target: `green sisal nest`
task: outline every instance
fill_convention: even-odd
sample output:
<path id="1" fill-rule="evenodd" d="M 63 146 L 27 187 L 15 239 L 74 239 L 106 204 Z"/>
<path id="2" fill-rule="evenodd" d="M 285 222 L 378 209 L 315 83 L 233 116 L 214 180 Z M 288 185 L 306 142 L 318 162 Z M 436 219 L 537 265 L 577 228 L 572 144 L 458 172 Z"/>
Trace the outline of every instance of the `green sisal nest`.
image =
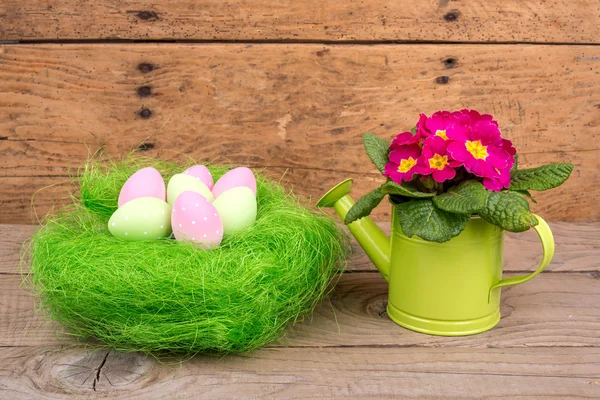
<path id="1" fill-rule="evenodd" d="M 29 250 L 31 254 L 31 283 L 40 297 L 42 307 L 72 335 L 82 339 L 95 338 L 113 349 L 153 353 L 238 352 L 252 350 L 278 339 L 288 325 L 309 314 L 326 293 L 333 278 L 342 270 L 347 246 L 345 236 L 333 220 L 324 215 L 318 215 L 299 204 L 295 197 L 280 186 L 257 174 L 258 217 L 255 223 L 244 231 L 224 237 L 220 247 L 214 250 L 201 250 L 188 243 L 168 239 L 142 242 L 127 242 L 114 238 L 107 229 L 107 221 L 116 208 L 120 187 L 138 169 L 148 166 L 156 167 L 166 180 L 184 170 L 184 166 L 131 156 L 120 162 L 88 163 L 80 173 L 80 199 L 46 218 L 41 229 L 32 238 Z M 228 169 L 208 166 L 216 181 Z"/>

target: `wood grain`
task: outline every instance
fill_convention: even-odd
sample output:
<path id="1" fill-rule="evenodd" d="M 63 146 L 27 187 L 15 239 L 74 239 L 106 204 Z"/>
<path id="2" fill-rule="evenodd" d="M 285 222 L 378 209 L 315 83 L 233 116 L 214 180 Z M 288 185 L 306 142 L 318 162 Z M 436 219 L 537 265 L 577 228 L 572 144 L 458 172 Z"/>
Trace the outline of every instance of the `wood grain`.
<path id="1" fill-rule="evenodd" d="M 397 1 L 388 0 L 362 1 L 357 0 L 326 2 L 311 0 L 273 2 L 262 0 L 235 0 L 224 2 L 213 0 L 198 2 L 175 0 L 161 2 L 136 0 L 102 0 L 91 3 L 78 0 L 55 0 L 51 2 L 25 2 L 14 0 L 5 0 L 0 5 L 0 40 L 76 40 L 87 39 L 186 40 L 223 40 L 368 41 L 515 42 L 598 43 L 600 36 L 600 14 L 595 0 L 579 0 L 566 3 L 561 1 L 506 0 L 499 2 L 457 0 Z"/>
<path id="2" fill-rule="evenodd" d="M 17 274 L 21 273 L 20 258 L 22 244 L 30 239 L 31 235 L 39 228 L 37 226 L 29 225 L 7 225 L 0 225 L 0 274 Z"/>
<path id="3" fill-rule="evenodd" d="M 600 221 L 600 210 L 595 206 L 599 191 L 600 149 L 598 145 L 600 114 L 599 48 L 595 46 L 542 46 L 508 45 L 489 47 L 466 45 L 419 45 L 335 46 L 280 44 L 173 44 L 99 45 L 24 45 L 0 47 L 0 184 L 4 189 L 1 195 L 0 222 L 29 222 L 27 206 L 36 189 L 64 180 L 84 162 L 89 152 L 102 148 L 117 157 L 145 143 L 145 154 L 172 160 L 187 154 L 201 161 L 228 161 L 258 167 L 268 167 L 276 173 L 291 170 L 287 182 L 303 195 L 317 197 L 346 176 L 356 177 L 356 198 L 382 181 L 361 148 L 361 134 L 368 130 L 387 139 L 414 124 L 419 112 L 430 113 L 440 108 L 476 107 L 494 115 L 522 155 L 523 167 L 548 162 L 573 161 L 578 168 L 565 187 L 538 195 L 540 201 L 534 210 L 551 220 Z M 146 73 L 137 68 L 146 62 L 156 68 Z M 50 197 L 40 203 L 41 210 L 48 210 Z M 458 61 L 453 68 L 447 68 L 448 57 Z M 140 115 L 145 108 L 152 113 L 145 118 Z"/>
<path id="4" fill-rule="evenodd" d="M 591 399 L 600 397 L 600 350 L 596 348 L 577 349 L 553 348 L 487 349 L 360 348 L 278 349 L 264 349 L 245 355 L 220 357 L 198 356 L 184 363 L 162 364 L 137 354 L 124 354 L 75 350 L 18 348 L 0 348 L 0 358 L 10 362 L 0 364 L 0 392 L 11 399 L 117 398 L 122 399 L 157 399 L 162 398 L 195 399 L 236 398 L 244 399 L 269 398 L 303 399 L 310 398 L 386 398 L 421 399 L 425 398 L 496 399 L 529 398 Z"/>
<path id="5" fill-rule="evenodd" d="M 503 318 L 495 328 L 479 335 L 456 338 L 437 337 L 420 334 L 399 327 L 388 318 L 385 309 L 387 298 L 387 284 L 378 273 L 347 273 L 341 278 L 332 294 L 317 308 L 309 319 L 292 327 L 275 347 L 385 346 L 466 347 L 472 348 L 489 347 L 496 348 L 546 346 L 578 347 L 583 346 L 600 346 L 600 297 L 598 272 L 558 274 L 554 273 L 544 273 L 529 283 L 503 290 L 501 311 Z M 20 288 L 21 276 L 0 274 L 0 346 L 49 346 L 59 344 L 69 346 L 76 344 L 66 336 L 61 327 L 50 321 L 33 303 L 36 298 L 26 286 Z"/>
<path id="6" fill-rule="evenodd" d="M 562 222 L 550 223 L 555 240 L 556 248 L 553 260 L 547 268 L 546 272 L 554 271 L 559 272 L 589 272 L 600 271 L 600 263 L 597 256 L 600 251 L 600 225 Z M 534 270 L 541 259 L 541 245 L 535 232 L 531 230 L 523 233 L 513 233 L 507 232 L 505 238 L 505 260 L 504 271 L 515 271 Z M 0 225 L 0 274 L 16 274 L 20 273 L 19 263 L 22 243 L 27 241 L 38 227 L 33 225 Z M 347 270 L 353 272 L 375 271 L 376 269 L 356 241 L 352 239 L 352 250 L 347 263 Z M 389 223 L 381 222 L 379 226 L 388 236 L 390 228 Z"/>

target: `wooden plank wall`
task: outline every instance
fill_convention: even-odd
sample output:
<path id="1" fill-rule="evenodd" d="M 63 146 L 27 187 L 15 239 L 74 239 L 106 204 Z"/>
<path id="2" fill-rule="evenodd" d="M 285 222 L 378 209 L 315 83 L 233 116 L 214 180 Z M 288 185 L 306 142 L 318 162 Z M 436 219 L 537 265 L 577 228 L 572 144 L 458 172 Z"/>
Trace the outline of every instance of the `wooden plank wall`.
<path id="1" fill-rule="evenodd" d="M 595 204 L 600 192 L 600 11 L 597 0 L 559 1 L 364 1 L 195 1 L 172 0 L 163 2 L 102 0 L 91 3 L 80 1 L 27 2 L 8 0 L 0 2 L 0 213 L 0 223 L 31 223 L 31 197 L 40 216 L 67 197 L 65 184 L 90 153 L 102 148 L 115 157 L 140 147 L 144 154 L 173 161 L 189 155 L 201 161 L 225 161 L 266 168 L 267 173 L 306 196 L 316 198 L 345 177 L 355 177 L 354 197 L 359 197 L 382 181 L 362 151 L 361 136 L 367 130 L 387 139 L 415 124 L 419 112 L 470 107 L 496 115 L 506 136 L 515 142 L 524 166 L 569 161 L 577 166 L 572 178 L 561 188 L 538 195 L 534 210 L 553 221 L 600 221 L 600 209 Z M 381 206 L 375 218 L 386 220 L 390 214 Z"/>

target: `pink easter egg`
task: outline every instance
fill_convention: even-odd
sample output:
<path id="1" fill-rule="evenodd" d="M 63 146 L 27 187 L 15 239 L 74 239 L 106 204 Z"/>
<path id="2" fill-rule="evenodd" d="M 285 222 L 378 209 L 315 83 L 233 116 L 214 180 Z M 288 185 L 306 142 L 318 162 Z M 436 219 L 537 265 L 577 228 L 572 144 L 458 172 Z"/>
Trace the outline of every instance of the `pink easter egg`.
<path id="1" fill-rule="evenodd" d="M 139 170 L 132 175 L 124 184 L 120 192 L 118 200 L 118 206 L 120 207 L 124 204 L 134 199 L 144 197 L 152 197 L 157 198 L 163 201 L 166 201 L 166 192 L 164 180 L 159 172 L 154 168 L 148 167 Z"/>
<path id="2" fill-rule="evenodd" d="M 213 189 L 213 179 L 211 174 L 207 167 L 203 165 L 197 165 L 187 169 L 182 173 L 190 175 L 198 179 L 206 185 L 209 189 Z"/>
<path id="3" fill-rule="evenodd" d="M 171 218 L 172 229 L 176 240 L 190 241 L 205 249 L 211 249 L 216 247 L 221 243 L 223 235 L 223 223 L 215 207 L 203 196 L 198 193 L 190 191 L 185 191 L 177 197 L 172 209 Z"/>
<path id="4" fill-rule="evenodd" d="M 215 184 L 212 190 L 214 196 L 216 199 L 219 195 L 232 188 L 241 186 L 245 186 L 251 189 L 256 196 L 256 179 L 251 169 L 244 167 L 239 167 L 229 171 L 220 178 Z"/>

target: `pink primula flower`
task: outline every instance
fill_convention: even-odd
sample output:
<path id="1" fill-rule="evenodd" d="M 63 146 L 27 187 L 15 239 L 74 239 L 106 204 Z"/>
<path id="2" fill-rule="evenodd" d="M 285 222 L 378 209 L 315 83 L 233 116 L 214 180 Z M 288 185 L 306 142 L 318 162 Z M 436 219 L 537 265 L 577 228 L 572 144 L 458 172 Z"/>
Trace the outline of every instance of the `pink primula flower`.
<path id="1" fill-rule="evenodd" d="M 497 121 L 493 120 L 492 116 L 488 114 L 481 114 L 474 110 L 463 109 L 459 111 L 453 112 L 453 116 L 459 120 L 461 125 L 470 126 L 476 125 L 478 122 L 490 123 L 498 127 Z"/>
<path id="2" fill-rule="evenodd" d="M 418 132 L 414 135 L 410 132 L 404 132 L 397 135 L 394 139 L 389 147 L 390 151 L 396 149 L 406 145 L 414 145 L 419 143 L 422 137 Z"/>
<path id="3" fill-rule="evenodd" d="M 440 137 L 445 140 L 449 140 L 447 134 L 449 129 L 460 124 L 460 121 L 454 114 L 447 111 L 438 111 L 428 118 L 421 114 L 418 126 L 421 126 L 422 134 L 427 137 L 436 136 Z"/>
<path id="4" fill-rule="evenodd" d="M 450 130 L 447 135 L 451 141 L 448 145 L 448 151 L 452 158 L 464 164 L 467 171 L 483 178 L 498 178 L 501 171 L 505 169 L 514 160 L 509 152 L 512 147 L 505 144 L 500 136 L 500 131 L 494 121 L 481 119 L 473 123 L 471 127 Z"/>
<path id="5" fill-rule="evenodd" d="M 462 164 L 451 158 L 447 151 L 447 146 L 448 142 L 439 136 L 431 136 L 424 140 L 423 145 L 422 153 L 417 165 L 417 172 L 422 175 L 432 175 L 432 178 L 437 182 L 443 182 L 452 179 L 456 176 L 456 171 L 454 168 L 458 167 Z"/>
<path id="6" fill-rule="evenodd" d="M 384 175 L 390 178 L 396 183 L 400 184 L 411 180 L 416 172 L 416 164 L 421 152 L 419 145 L 415 144 L 399 146 L 390 152 L 389 156 L 390 162 L 385 165 Z"/>
<path id="7" fill-rule="evenodd" d="M 469 172 L 481 178 L 484 186 L 489 190 L 498 191 L 510 186 L 510 171 L 514 163 L 515 149 L 510 141 L 502 138 L 497 123 L 490 114 L 481 114 L 474 110 L 464 109 L 459 111 L 451 112 L 443 110 L 435 112 L 430 118 L 421 113 L 416 126 L 416 133 L 404 132 L 397 135 L 390 146 L 390 161 L 385 167 L 384 175 L 399 183 L 411 180 L 415 174 L 430 176 L 437 182 L 444 182 L 456 177 L 456 168 L 463 166 Z"/>
<path id="8" fill-rule="evenodd" d="M 514 156 L 516 153 L 516 149 L 512 145 L 510 141 L 502 138 L 502 147 L 510 156 L 507 166 L 503 169 L 495 172 L 498 172 L 498 176 L 494 178 L 484 178 L 482 184 L 488 189 L 494 191 L 499 191 L 510 186 L 510 182 L 511 176 L 510 171 L 514 164 Z"/>
<path id="9" fill-rule="evenodd" d="M 499 171 L 498 176 L 493 178 L 483 178 L 482 184 L 488 189 L 494 191 L 500 191 L 504 188 L 510 187 L 510 167 Z"/>

